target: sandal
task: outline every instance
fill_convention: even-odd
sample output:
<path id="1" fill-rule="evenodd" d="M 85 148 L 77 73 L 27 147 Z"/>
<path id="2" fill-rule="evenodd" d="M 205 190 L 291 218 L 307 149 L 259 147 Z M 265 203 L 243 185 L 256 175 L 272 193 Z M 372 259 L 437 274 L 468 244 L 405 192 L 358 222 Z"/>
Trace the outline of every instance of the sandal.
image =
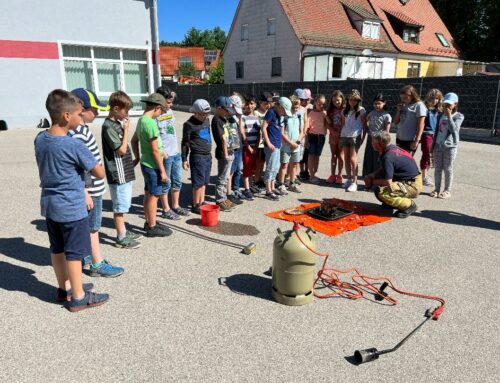
<path id="1" fill-rule="evenodd" d="M 435 190 L 430 193 L 430 197 L 435 198 L 437 198 L 439 195 L 438 191 Z"/>
<path id="2" fill-rule="evenodd" d="M 447 199 L 451 197 L 451 193 L 448 191 L 443 191 L 443 192 L 439 194 L 439 198 L 443 199 Z"/>

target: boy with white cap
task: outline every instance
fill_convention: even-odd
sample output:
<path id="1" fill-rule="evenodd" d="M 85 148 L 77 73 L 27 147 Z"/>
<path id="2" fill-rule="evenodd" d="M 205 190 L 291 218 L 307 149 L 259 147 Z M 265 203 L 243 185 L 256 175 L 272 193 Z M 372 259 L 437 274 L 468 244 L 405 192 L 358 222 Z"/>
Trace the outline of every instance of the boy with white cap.
<path id="1" fill-rule="evenodd" d="M 282 125 L 283 121 L 282 117 L 286 115 L 290 117 L 292 114 L 291 110 L 292 104 L 288 98 L 284 97 L 280 97 L 277 103 L 270 109 L 266 113 L 262 127 L 262 133 L 264 138 L 266 159 L 266 170 L 264 174 L 264 180 L 266 187 L 266 193 L 265 195 L 267 199 L 275 201 L 279 199 L 278 195 L 284 195 L 279 191 L 275 189 L 275 180 L 279 170 L 280 164 L 280 149 L 282 145 Z"/>
<path id="2" fill-rule="evenodd" d="M 181 147 L 182 165 L 184 170 L 190 168 L 191 172 L 192 190 L 192 212 L 196 214 L 200 214 L 200 208 L 205 202 L 205 191 L 210 179 L 210 174 L 212 163 L 210 125 L 208 117 L 211 110 L 210 104 L 205 99 L 196 99 L 189 111 L 194 114 L 184 123 L 183 128 Z"/>

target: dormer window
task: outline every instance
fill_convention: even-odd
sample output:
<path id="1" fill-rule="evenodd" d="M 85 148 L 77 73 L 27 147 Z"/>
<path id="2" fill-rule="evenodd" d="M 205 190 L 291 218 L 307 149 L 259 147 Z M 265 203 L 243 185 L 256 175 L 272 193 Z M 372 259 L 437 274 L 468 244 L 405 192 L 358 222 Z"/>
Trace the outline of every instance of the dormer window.
<path id="1" fill-rule="evenodd" d="M 419 44 L 419 30 L 415 28 L 405 27 L 403 30 L 403 36 L 402 34 L 403 40 L 404 42 L 413 43 Z"/>
<path id="2" fill-rule="evenodd" d="M 370 39 L 378 40 L 380 37 L 380 31 L 381 19 L 377 15 L 361 6 L 360 4 L 352 2 L 349 0 L 341 0 L 341 4 L 342 3 L 350 20 L 353 25 L 363 38 Z"/>
<path id="3" fill-rule="evenodd" d="M 380 23 L 366 20 L 363 23 L 362 37 L 364 38 L 376 40 L 380 38 Z"/>
<path id="4" fill-rule="evenodd" d="M 445 37 L 442 33 L 436 33 L 436 35 L 441 44 L 445 47 L 450 47 L 450 45 L 446 38 Z"/>

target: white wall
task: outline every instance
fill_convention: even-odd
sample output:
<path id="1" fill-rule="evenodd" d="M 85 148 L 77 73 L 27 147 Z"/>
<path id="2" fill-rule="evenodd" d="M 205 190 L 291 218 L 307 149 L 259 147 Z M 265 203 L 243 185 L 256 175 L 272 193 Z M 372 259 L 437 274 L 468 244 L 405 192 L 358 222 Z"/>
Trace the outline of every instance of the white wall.
<path id="1" fill-rule="evenodd" d="M 289 23 L 278 0 L 241 0 L 240 7 L 224 53 L 225 83 L 271 82 L 292 81 L 300 81 L 301 73 L 300 57 L 301 45 Z M 271 63 L 272 57 L 281 57 L 282 77 L 271 77 Z M 267 18 L 276 18 L 276 35 L 267 37 Z M 235 62 L 244 61 L 244 78 L 237 80 Z M 241 24 L 248 24 L 249 40 L 241 41 Z"/>
<path id="2" fill-rule="evenodd" d="M 151 48 L 152 33 L 150 7 L 153 0 L 88 0 L 84 1 L 58 0 L 17 0 L 8 2 L 8 6 L 3 6 L 0 15 L 0 40 L 47 42 L 71 41 L 84 43 L 105 44 L 120 46 L 138 46 Z M 59 59 L 32 59 L 0 57 L 0 120 L 6 120 L 9 128 L 32 127 L 36 125 L 40 118 L 48 116 L 44 104 L 48 93 L 53 89 L 63 87 Z M 3 5 L 7 0 L 1 0 Z"/>

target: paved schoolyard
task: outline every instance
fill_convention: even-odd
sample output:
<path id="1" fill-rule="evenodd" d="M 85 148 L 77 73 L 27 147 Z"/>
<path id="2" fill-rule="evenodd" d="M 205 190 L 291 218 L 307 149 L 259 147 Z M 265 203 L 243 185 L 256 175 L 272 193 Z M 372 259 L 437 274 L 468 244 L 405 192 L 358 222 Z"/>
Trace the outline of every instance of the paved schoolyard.
<path id="1" fill-rule="evenodd" d="M 126 274 L 116 279 L 84 279 L 95 284 L 97 291 L 110 292 L 111 302 L 101 307 L 74 314 L 53 303 L 55 280 L 50 264 L 47 235 L 39 211 L 39 189 L 32 141 L 38 131 L 27 129 L 0 133 L 0 218 L 0 382 L 140 382 L 144 381 L 227 382 L 496 382 L 500 373 L 498 359 L 499 333 L 500 173 L 500 154 L 498 146 L 462 142 L 456 164 L 455 188 L 451 200 L 439 200 L 423 195 L 418 198 L 419 212 L 404 221 L 396 219 L 333 238 L 319 235 L 317 239 L 318 249 L 332 253 L 331 264 L 341 268 L 356 266 L 366 274 L 390 276 L 400 288 L 444 297 L 449 301 L 441 320 L 427 324 L 397 352 L 382 356 L 377 361 L 359 366 L 351 365 L 349 357 L 356 349 L 374 347 L 381 349 L 392 347 L 421 321 L 423 312 L 433 305 L 425 300 L 401 297 L 399 306 L 389 307 L 365 300 L 325 299 L 299 308 L 275 304 L 270 295 L 270 277 L 265 274 L 272 262 L 272 244 L 277 228 L 289 229 L 291 224 L 265 217 L 265 212 L 293 206 L 304 200 L 338 197 L 375 205 L 374 196 L 365 192 L 347 194 L 343 190 L 326 186 L 303 185 L 303 194 L 288 196 L 278 203 L 259 199 L 221 216 L 221 227 L 210 232 L 198 226 L 195 216 L 175 223 L 174 234 L 166 239 L 143 239 L 140 250 L 125 251 L 112 247 L 113 225 L 108 201 L 105 205 L 102 251 L 111 261 L 126 267 Z M 134 207 L 128 221 L 139 229 L 143 223 L 141 201 L 142 176 L 137 172 Z M 257 252 L 249 256 L 241 254 L 237 247 L 250 242 L 257 243 Z M 319 171 L 322 178 L 328 174 L 329 150 L 325 150 Z M 177 111 L 178 130 L 188 115 Z M 186 185 L 187 200 L 191 193 Z"/>

